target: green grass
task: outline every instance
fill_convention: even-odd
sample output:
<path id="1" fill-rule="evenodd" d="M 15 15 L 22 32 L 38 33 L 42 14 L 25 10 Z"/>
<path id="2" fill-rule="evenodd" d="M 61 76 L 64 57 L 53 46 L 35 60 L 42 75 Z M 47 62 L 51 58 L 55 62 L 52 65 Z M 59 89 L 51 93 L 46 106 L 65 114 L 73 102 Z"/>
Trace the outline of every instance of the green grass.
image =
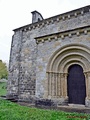
<path id="1" fill-rule="evenodd" d="M 90 116 L 89 114 L 85 114 L 71 113 L 61 112 L 63 111 L 48 110 L 33 108 L 22 106 L 19 105 L 6 100 L 4 100 L 0 99 L 0 120 L 89 120 Z M 0 82 L 0 96 L 2 95 L 6 95 L 6 83 L 4 82 Z"/>
<path id="2" fill-rule="evenodd" d="M 4 82 L 0 82 L 0 97 L 2 95 L 6 95 L 6 91 L 7 93 L 6 88 L 6 84 L 8 83 Z"/>
<path id="3" fill-rule="evenodd" d="M 90 115 L 86 114 L 70 113 L 63 112 L 59 111 L 51 110 L 46 110 L 34 108 L 27 107 L 18 105 L 19 104 L 13 103 L 12 102 L 5 100 L 1 100 L 0 98 L 0 120 L 89 120 L 90 116 Z"/>

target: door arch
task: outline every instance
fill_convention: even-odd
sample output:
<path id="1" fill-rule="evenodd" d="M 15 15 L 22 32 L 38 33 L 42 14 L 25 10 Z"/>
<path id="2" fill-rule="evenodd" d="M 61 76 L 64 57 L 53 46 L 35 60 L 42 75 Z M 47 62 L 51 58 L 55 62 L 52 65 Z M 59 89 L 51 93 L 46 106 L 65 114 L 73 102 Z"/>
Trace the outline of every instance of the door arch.
<path id="1" fill-rule="evenodd" d="M 85 93 L 84 93 L 86 97 L 85 99 L 85 96 L 83 102 L 79 102 L 79 101 L 74 104 L 78 104 L 76 103 L 81 104 L 86 104 L 84 105 L 88 106 L 88 102 L 90 99 L 90 92 L 89 88 L 90 84 L 89 85 L 90 77 L 90 48 L 84 45 L 80 44 L 69 44 L 64 46 L 63 46 L 59 48 L 59 49 L 55 51 L 49 59 L 47 66 L 47 85 L 46 89 L 47 93 L 47 97 L 50 99 L 54 99 L 54 98 L 58 100 L 60 100 L 60 104 L 68 104 L 68 98 L 71 98 L 69 97 L 68 96 L 68 88 L 67 90 L 68 84 L 67 85 L 68 80 L 67 80 L 69 75 L 68 74 L 70 67 L 70 66 L 74 65 L 78 65 L 82 69 L 82 73 L 85 73 L 82 75 L 85 75 L 84 82 L 85 84 L 86 82 L 84 89 L 85 87 Z M 71 103 L 70 100 L 69 103 Z M 63 102 L 62 100 L 63 98 Z"/>
<path id="2" fill-rule="evenodd" d="M 86 92 L 85 77 L 83 72 L 83 68 L 79 65 L 77 64 L 73 64 L 75 65 L 71 65 L 68 70 L 67 85 L 68 99 L 69 97 L 69 103 L 76 104 L 85 104 Z"/>

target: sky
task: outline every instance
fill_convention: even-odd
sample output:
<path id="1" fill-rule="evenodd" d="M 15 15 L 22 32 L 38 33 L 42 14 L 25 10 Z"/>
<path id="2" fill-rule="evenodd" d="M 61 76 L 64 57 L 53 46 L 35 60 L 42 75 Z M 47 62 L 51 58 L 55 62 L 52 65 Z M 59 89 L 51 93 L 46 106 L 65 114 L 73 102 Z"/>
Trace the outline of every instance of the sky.
<path id="1" fill-rule="evenodd" d="M 57 15 L 63 13 L 76 9 L 82 7 L 89 5 L 90 5 L 90 0 L 0 0 L 0 59 L 7 63 L 9 62 L 10 51 L 11 45 L 12 35 L 14 34 L 13 29 L 29 24 L 32 22 L 32 16 L 31 12 L 35 10 L 36 10 L 41 13 L 44 19 Z"/>

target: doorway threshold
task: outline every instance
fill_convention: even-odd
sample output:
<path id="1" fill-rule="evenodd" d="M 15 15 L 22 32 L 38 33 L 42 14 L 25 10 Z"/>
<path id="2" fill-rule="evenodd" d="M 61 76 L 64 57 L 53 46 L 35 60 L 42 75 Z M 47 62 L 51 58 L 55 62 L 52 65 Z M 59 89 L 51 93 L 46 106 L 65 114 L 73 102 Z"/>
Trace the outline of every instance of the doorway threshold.
<path id="1" fill-rule="evenodd" d="M 57 108 L 57 109 L 63 111 L 67 112 L 71 112 L 84 113 L 90 114 L 90 108 L 86 107 L 85 105 L 77 104 L 70 104 L 62 106 L 58 105 Z"/>
<path id="2" fill-rule="evenodd" d="M 69 107 L 80 108 L 85 108 L 85 105 L 79 104 L 68 104 Z"/>

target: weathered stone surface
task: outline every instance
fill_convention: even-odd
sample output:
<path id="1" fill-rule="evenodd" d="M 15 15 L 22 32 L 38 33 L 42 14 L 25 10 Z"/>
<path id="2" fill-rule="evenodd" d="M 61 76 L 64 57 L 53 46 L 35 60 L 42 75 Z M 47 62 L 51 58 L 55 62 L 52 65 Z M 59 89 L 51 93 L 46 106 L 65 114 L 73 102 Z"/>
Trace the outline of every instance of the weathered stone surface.
<path id="1" fill-rule="evenodd" d="M 46 99 L 53 100 L 55 104 L 68 104 L 67 85 L 67 83 L 68 67 L 73 64 L 78 64 L 82 66 L 83 67 L 83 71 L 85 74 L 85 78 L 87 82 L 86 86 L 86 90 L 88 97 L 89 100 L 90 98 L 90 91 L 88 87 L 89 87 L 90 83 L 90 79 L 89 75 L 87 75 L 90 71 L 90 39 L 90 6 L 89 6 L 82 8 L 50 18 L 46 19 L 42 19 L 41 21 L 32 23 L 32 24 L 25 26 L 22 27 L 14 30 L 14 35 L 12 39 L 9 70 L 8 91 L 7 95 L 13 94 L 18 95 L 19 100 L 22 101 L 31 101 L 31 100 L 35 102 L 35 99 Z M 90 106 L 90 105 L 89 101 L 87 106 Z"/>

